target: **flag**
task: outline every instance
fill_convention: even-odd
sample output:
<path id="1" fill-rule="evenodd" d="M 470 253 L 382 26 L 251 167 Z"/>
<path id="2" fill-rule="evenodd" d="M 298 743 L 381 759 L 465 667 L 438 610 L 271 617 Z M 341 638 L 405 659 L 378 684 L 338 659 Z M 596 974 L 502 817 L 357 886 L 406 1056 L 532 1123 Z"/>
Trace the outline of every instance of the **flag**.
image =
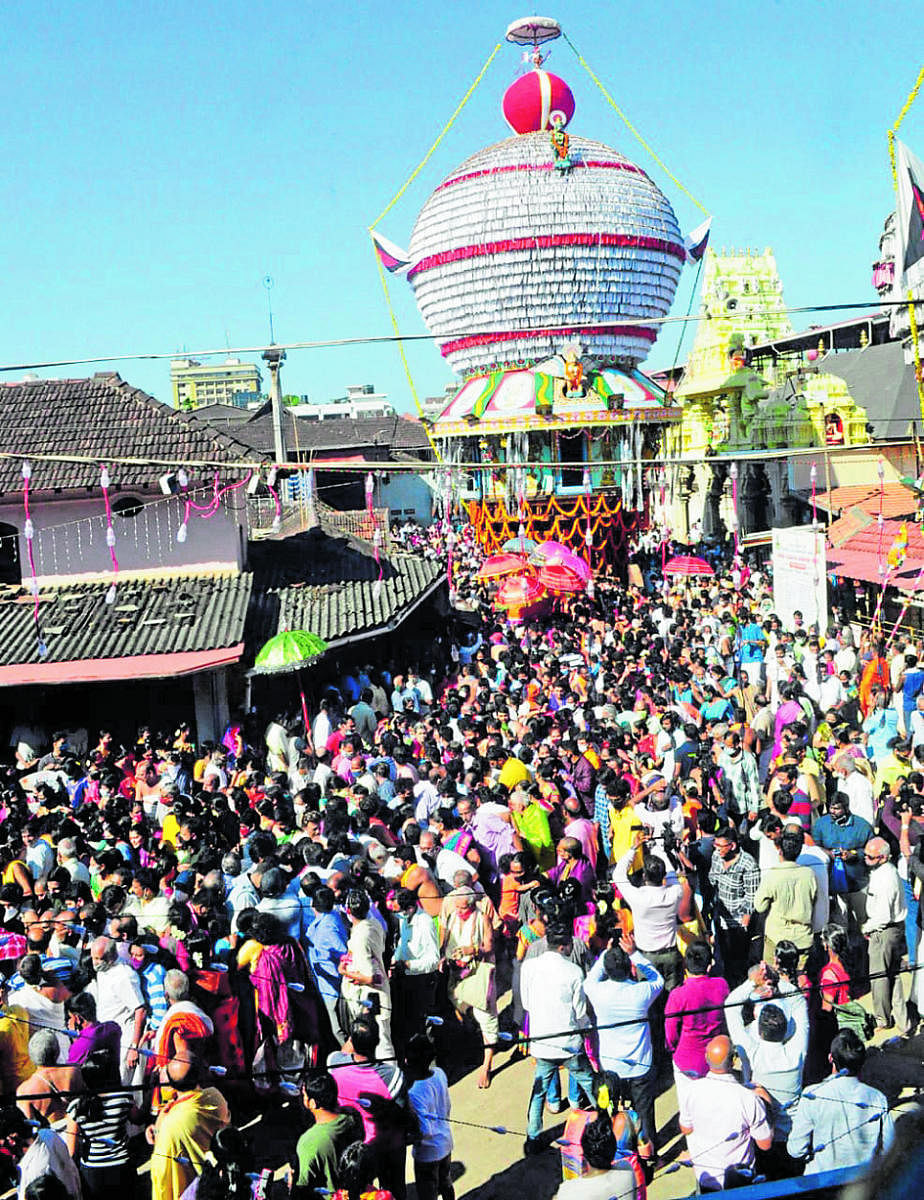
<path id="1" fill-rule="evenodd" d="M 406 252 L 377 232 L 370 231 L 375 250 L 384 268 L 391 273 L 404 273 L 411 264 L 410 256 Z"/>
<path id="2" fill-rule="evenodd" d="M 897 142 L 896 164 L 898 183 L 898 197 L 897 210 L 899 241 L 898 253 L 896 257 L 896 286 L 903 293 L 909 290 L 915 291 L 924 285 L 924 165 L 902 142 Z"/>
<path id="3" fill-rule="evenodd" d="M 687 253 L 688 260 L 700 261 L 705 253 L 709 239 L 712 221 L 711 215 L 684 238 L 684 247 Z"/>

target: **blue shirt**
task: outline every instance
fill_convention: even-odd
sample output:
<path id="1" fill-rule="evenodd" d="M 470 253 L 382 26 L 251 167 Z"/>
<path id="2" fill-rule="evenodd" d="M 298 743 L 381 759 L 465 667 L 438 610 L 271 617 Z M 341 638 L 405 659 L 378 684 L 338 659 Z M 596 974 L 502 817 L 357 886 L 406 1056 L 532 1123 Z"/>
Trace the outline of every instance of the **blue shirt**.
<path id="1" fill-rule="evenodd" d="M 327 1000 L 339 997 L 341 980 L 338 969 L 340 960 L 347 952 L 347 935 L 340 915 L 335 912 L 317 914 L 306 930 L 306 939 L 308 959 L 316 978 L 321 996 Z"/>
<path id="2" fill-rule="evenodd" d="M 608 859 L 611 852 L 611 837 L 609 819 L 609 800 L 603 785 L 598 784 L 595 789 L 594 796 L 594 808 L 593 819 L 599 828 L 605 854 Z"/>
<path id="3" fill-rule="evenodd" d="M 898 712 L 891 706 L 875 710 L 863 721 L 863 730 L 868 736 L 868 752 L 870 757 L 877 762 L 887 757 L 890 752 L 889 743 L 898 733 Z"/>
<path id="4" fill-rule="evenodd" d="M 757 622 L 751 622 L 740 628 L 740 659 L 742 663 L 763 662 L 763 647 L 766 641 L 764 631 Z"/>
<path id="5" fill-rule="evenodd" d="M 857 850 L 861 852 L 857 859 L 843 860 L 849 892 L 858 892 L 866 885 L 868 874 L 861 850 L 874 835 L 871 825 L 864 819 L 852 813 L 843 825 L 838 824 L 827 814 L 820 817 L 814 822 L 811 832 L 813 841 L 822 848 L 828 850 L 842 849 Z"/>
<path id="6" fill-rule="evenodd" d="M 601 954 L 584 981 L 584 994 L 593 1007 L 599 1032 L 599 1060 L 602 1068 L 612 1072 L 622 1079 L 636 1078 L 647 1074 L 653 1064 L 650 1026 L 647 1018 L 648 1010 L 663 989 L 663 977 L 639 951 L 630 956 L 639 978 L 616 981 L 605 978 L 603 965 L 605 954 Z M 603 1028 L 615 1024 L 616 1028 Z"/>
<path id="7" fill-rule="evenodd" d="M 894 1126 L 885 1096 L 879 1091 L 860 1082 L 856 1077 L 838 1074 L 804 1091 L 792 1119 L 792 1128 L 787 1141 L 787 1150 L 793 1158 L 810 1157 L 804 1172 L 808 1175 L 850 1166 L 869 1165 L 877 1154 L 887 1151 L 894 1138 Z"/>

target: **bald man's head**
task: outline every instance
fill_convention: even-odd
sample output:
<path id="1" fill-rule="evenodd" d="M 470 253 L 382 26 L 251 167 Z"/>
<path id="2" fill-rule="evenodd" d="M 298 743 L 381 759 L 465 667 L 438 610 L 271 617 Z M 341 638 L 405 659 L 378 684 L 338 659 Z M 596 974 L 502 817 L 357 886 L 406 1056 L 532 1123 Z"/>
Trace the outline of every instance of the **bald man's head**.
<path id="1" fill-rule="evenodd" d="M 890 861 L 890 849 L 888 844 L 882 837 L 874 837 L 867 842 L 865 846 L 865 857 L 868 866 L 872 868 Z"/>
<path id="2" fill-rule="evenodd" d="M 706 1049 L 706 1058 L 710 1070 L 716 1073 L 728 1073 L 731 1069 L 734 1053 L 733 1045 L 729 1037 L 721 1035 L 711 1039 Z"/>

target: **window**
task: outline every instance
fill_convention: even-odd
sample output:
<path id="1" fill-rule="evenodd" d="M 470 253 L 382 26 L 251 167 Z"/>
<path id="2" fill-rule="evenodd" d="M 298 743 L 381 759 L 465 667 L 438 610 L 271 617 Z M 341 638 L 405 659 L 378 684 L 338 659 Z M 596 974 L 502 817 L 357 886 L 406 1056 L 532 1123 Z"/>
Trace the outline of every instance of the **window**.
<path id="1" fill-rule="evenodd" d="M 10 524 L 0 522 L 0 583 L 20 584 L 22 580 L 21 566 L 19 548 L 19 532 L 16 527 Z"/>
<path id="2" fill-rule="evenodd" d="M 124 519 L 128 519 L 136 517 L 142 511 L 143 505 L 141 501 L 134 497 L 125 496 L 116 498 L 112 503 L 112 510 L 115 514 Z"/>

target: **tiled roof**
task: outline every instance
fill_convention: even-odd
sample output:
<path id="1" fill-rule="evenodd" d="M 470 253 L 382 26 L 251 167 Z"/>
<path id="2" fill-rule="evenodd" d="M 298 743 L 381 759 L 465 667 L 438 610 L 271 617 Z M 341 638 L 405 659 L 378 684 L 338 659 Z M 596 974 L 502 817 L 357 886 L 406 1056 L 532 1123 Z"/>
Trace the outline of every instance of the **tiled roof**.
<path id="1" fill-rule="evenodd" d="M 287 452 L 293 456 L 297 450 L 301 458 L 316 452 L 338 450 L 377 449 L 385 451 L 422 451 L 431 449 L 425 429 L 419 422 L 400 416 L 376 418 L 337 418 L 322 421 L 297 417 L 286 412 L 284 426 Z M 274 449 L 272 416 L 262 411 L 245 423 L 233 425 L 234 437 L 261 454 L 272 453 Z"/>
<path id="2" fill-rule="evenodd" d="M 250 635 L 253 653 L 267 639 L 283 629 L 304 629 L 332 642 L 380 628 L 394 627 L 429 590 L 445 577 L 445 567 L 412 555 L 382 556 L 382 585 L 377 597 L 374 589 L 380 570 L 373 557 L 359 552 L 342 540 L 329 537 L 318 528 L 281 542 L 252 544 L 251 558 L 256 580 Z"/>
<path id="3" fill-rule="evenodd" d="M 91 456 L 95 463 L 33 462 L 32 486 L 36 490 L 99 487 L 99 463 L 116 458 L 148 458 L 181 462 L 200 460 L 230 462 L 253 457 L 250 448 L 185 413 L 176 411 L 123 381 L 117 373 L 99 373 L 88 379 L 42 380 L 0 384 L 0 450 L 16 457 L 0 459 L 0 493 L 22 490 L 21 460 L 42 454 L 67 454 Z M 113 484 L 137 487 L 154 486 L 167 469 L 162 466 L 120 466 L 109 469 Z"/>
<path id="4" fill-rule="evenodd" d="M 252 574 L 228 571 L 181 576 L 171 575 L 125 576 L 118 583 L 114 604 L 104 603 L 111 578 L 69 583 L 40 591 L 39 622 L 49 655 L 40 659 L 33 613 L 33 598 L 25 587 L 7 588 L 0 595 L 0 665 L 61 662 L 194 652 L 233 646 L 243 641 L 245 620 L 252 587 Z"/>
<path id="5" fill-rule="evenodd" d="M 901 590 L 914 591 L 924 586 L 924 578 L 919 582 L 919 574 L 924 564 L 924 538 L 920 524 L 911 521 L 885 520 L 880 534 L 878 522 L 873 521 L 828 551 L 828 569 L 832 574 L 879 584 L 885 582 Z M 900 570 L 892 572 L 888 566 L 887 557 L 904 523 L 908 536 L 907 554 Z"/>
<path id="6" fill-rule="evenodd" d="M 856 505 L 869 515 L 878 516 L 880 509 L 880 486 L 876 484 L 842 486 L 817 494 L 817 506 L 833 513 L 843 513 Z M 882 512 L 885 519 L 915 514 L 918 507 L 918 500 L 912 491 L 900 482 L 888 482 L 882 486 Z"/>

